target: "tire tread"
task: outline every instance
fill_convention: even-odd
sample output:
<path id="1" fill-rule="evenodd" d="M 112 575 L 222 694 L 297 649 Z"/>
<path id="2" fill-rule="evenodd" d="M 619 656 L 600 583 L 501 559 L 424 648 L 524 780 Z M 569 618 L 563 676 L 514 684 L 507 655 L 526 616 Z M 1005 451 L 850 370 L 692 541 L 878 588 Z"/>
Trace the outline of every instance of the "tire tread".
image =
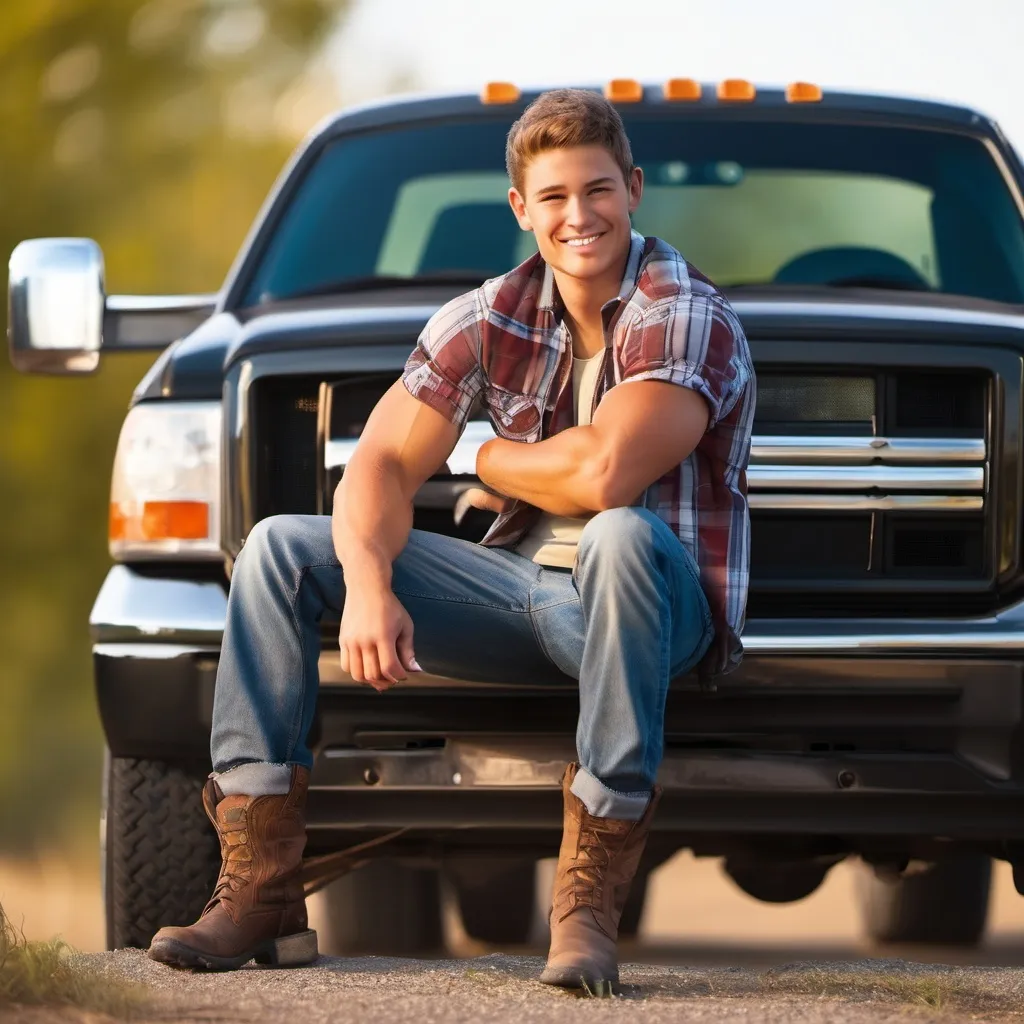
<path id="1" fill-rule="evenodd" d="M 201 796 L 205 775 L 202 767 L 155 760 L 111 757 L 108 774 L 106 837 L 106 907 L 108 948 L 147 947 L 156 931 L 164 925 L 191 924 L 199 915 L 209 897 L 219 872 L 220 858 L 218 839 L 203 810 Z"/>

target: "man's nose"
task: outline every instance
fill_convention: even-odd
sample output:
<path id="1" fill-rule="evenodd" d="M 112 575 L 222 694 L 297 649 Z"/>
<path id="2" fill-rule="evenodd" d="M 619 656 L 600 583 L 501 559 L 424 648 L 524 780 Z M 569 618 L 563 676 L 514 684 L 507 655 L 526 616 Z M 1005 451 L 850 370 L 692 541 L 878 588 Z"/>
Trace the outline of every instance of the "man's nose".
<path id="1" fill-rule="evenodd" d="M 566 211 L 566 222 L 568 226 L 574 230 L 578 230 L 586 226 L 590 217 L 589 207 L 584 196 L 569 196 Z"/>

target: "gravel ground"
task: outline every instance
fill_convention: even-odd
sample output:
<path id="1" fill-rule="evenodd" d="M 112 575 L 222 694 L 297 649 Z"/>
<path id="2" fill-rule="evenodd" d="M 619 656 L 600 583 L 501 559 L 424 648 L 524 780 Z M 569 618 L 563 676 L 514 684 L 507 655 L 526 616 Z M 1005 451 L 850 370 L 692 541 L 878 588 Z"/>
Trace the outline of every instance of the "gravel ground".
<path id="1" fill-rule="evenodd" d="M 344 959 L 324 956 L 311 967 L 289 970 L 250 967 L 227 974 L 198 974 L 171 969 L 151 961 L 139 950 L 77 956 L 75 961 L 108 977 L 146 985 L 155 997 L 151 1020 L 162 1022 L 300 1022 L 304 1024 L 384 1023 L 389 1024 L 534 1024 L 619 1021 L 660 1022 L 764 1022 L 768 1024 L 850 1024 L 895 1022 L 1024 1020 L 1024 969 L 922 965 L 899 960 L 866 960 L 841 963 L 799 962 L 766 970 L 629 965 L 622 967 L 623 994 L 613 999 L 587 999 L 544 986 L 535 980 L 542 966 L 541 958 L 496 954 L 469 960 L 418 960 L 375 957 Z M 25 1024 L 57 1024 L 57 1018 L 24 1014 Z M 67 1015 L 60 1022 L 82 1021 L 82 1016 Z"/>

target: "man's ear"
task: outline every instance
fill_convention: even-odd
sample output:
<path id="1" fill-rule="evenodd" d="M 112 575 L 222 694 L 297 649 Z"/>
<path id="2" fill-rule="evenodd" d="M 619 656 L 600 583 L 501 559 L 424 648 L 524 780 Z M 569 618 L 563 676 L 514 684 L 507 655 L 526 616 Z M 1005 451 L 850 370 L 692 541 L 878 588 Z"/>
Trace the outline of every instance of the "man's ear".
<path id="1" fill-rule="evenodd" d="M 631 173 L 628 189 L 629 195 L 629 202 L 628 209 L 631 214 L 636 210 L 640 203 L 643 191 L 643 173 L 641 167 L 634 167 Z"/>
<path id="2" fill-rule="evenodd" d="M 516 188 L 513 187 L 509 189 L 508 198 L 510 205 L 520 227 L 524 231 L 532 231 L 533 229 L 526 208 L 525 202 L 523 198 Z"/>

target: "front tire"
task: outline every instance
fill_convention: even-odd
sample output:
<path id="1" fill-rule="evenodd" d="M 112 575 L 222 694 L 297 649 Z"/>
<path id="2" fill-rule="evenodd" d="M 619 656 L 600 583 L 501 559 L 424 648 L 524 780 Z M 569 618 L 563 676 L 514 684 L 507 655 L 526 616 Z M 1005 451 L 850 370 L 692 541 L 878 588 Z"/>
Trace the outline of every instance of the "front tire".
<path id="1" fill-rule="evenodd" d="M 105 758 L 101 835 L 107 948 L 147 947 L 156 931 L 164 925 L 188 925 L 198 918 L 212 892 L 220 869 L 219 842 L 203 810 L 201 794 L 208 771 L 201 765 L 142 759 L 112 757 L 108 752 Z"/>
<path id="2" fill-rule="evenodd" d="M 940 861 L 923 874 L 906 876 L 894 882 L 881 881 L 866 865 L 862 869 L 857 880 L 858 898 L 864 931 L 875 942 L 971 947 L 977 945 L 985 930 L 991 884 L 991 859 L 985 855 L 967 854 Z"/>

